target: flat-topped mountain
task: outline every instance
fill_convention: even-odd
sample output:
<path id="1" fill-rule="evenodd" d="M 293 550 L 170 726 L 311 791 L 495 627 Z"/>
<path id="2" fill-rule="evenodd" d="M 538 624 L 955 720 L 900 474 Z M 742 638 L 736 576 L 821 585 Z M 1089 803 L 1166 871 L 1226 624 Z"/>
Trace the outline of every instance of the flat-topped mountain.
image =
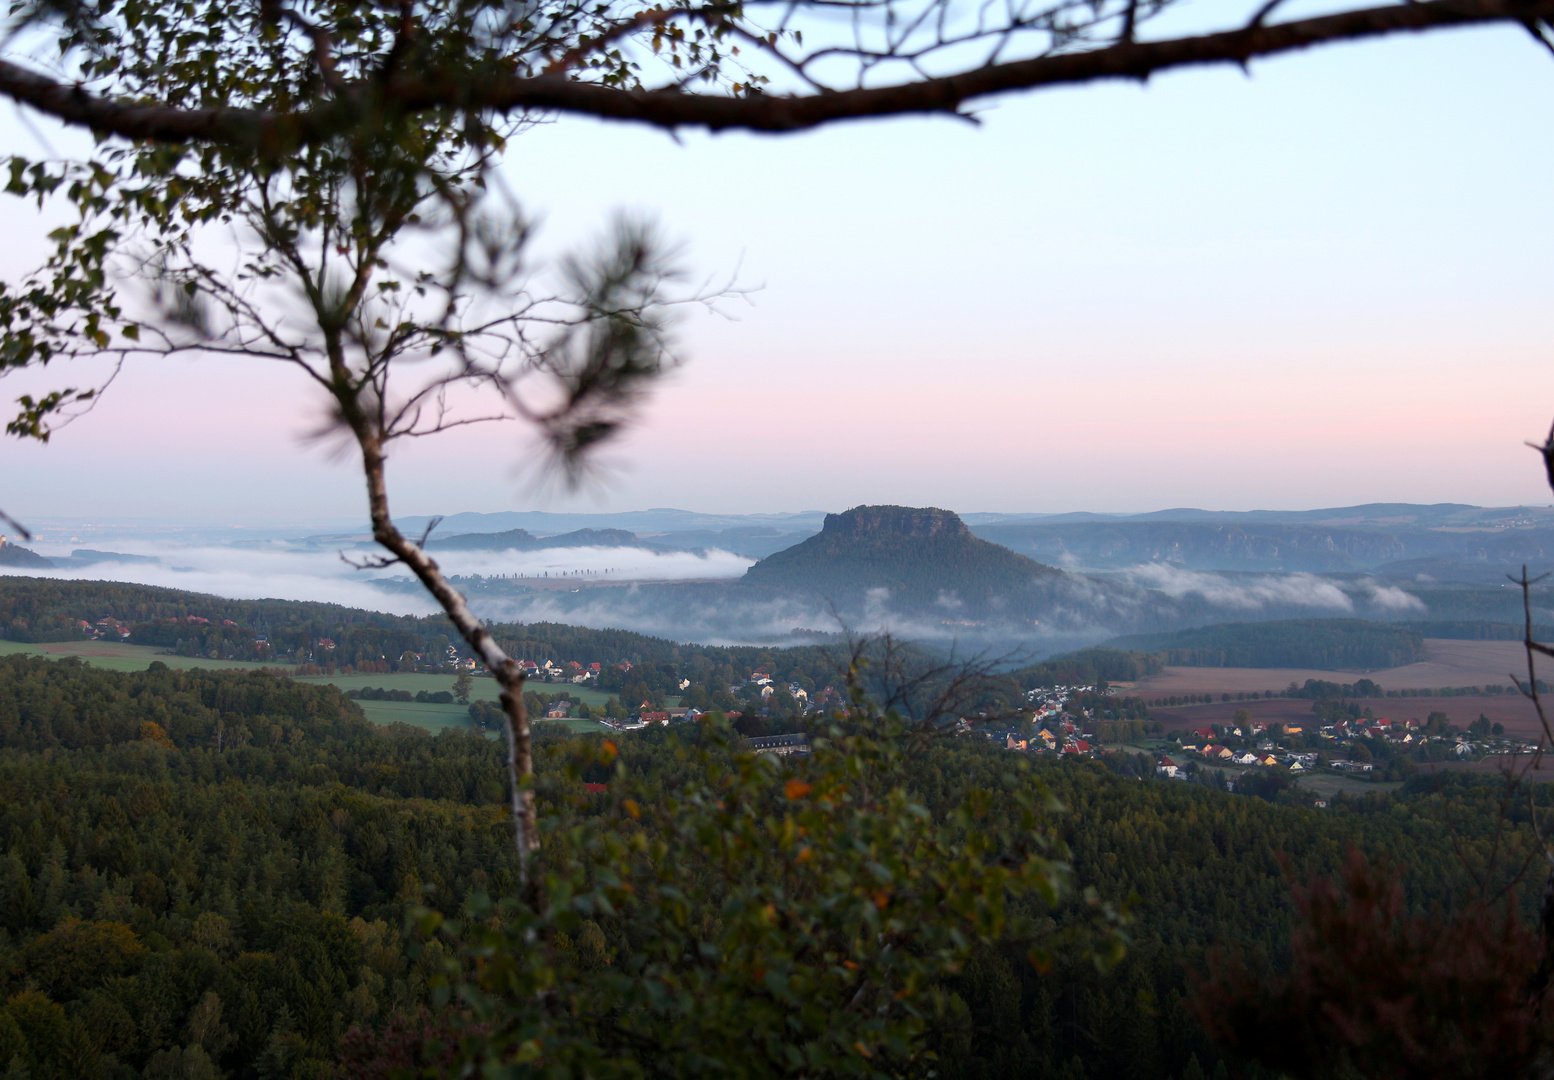
<path id="1" fill-rule="evenodd" d="M 860 506 L 843 513 L 826 515 L 821 532 L 758 562 L 746 574 L 742 582 L 845 599 L 876 589 L 888 589 L 895 599 L 928 602 L 951 599 L 981 607 L 995 598 L 1027 590 L 1036 580 L 1061 575 L 1060 571 L 974 536 L 955 513 L 941 509 L 892 506 Z"/>

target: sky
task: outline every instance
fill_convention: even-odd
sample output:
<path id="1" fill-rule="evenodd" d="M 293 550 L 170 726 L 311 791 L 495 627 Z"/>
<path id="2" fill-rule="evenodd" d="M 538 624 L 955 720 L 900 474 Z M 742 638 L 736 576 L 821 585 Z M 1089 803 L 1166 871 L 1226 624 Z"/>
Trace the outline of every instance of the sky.
<path id="1" fill-rule="evenodd" d="M 752 295 L 682 319 L 676 345 L 686 362 L 653 397 L 639 426 L 609 452 L 603 478 L 574 496 L 536 479 L 534 447 L 518 429 L 469 429 L 420 444 L 390 462 L 394 508 L 401 515 L 532 509 L 622 510 L 669 506 L 723 513 L 781 512 L 891 503 L 998 512 L 1139 511 L 1178 506 L 1286 509 L 1387 501 L 1548 504 L 1551 496 L 1526 440 L 1542 437 L 1553 414 L 1554 142 L 1545 136 L 1554 62 L 1520 30 L 1486 29 L 1334 48 L 1228 70 L 1179 72 L 1134 85 L 1050 91 L 983 103 L 977 125 L 946 119 L 899 119 L 786 137 L 662 133 L 570 118 L 514 139 L 505 169 L 512 187 L 541 222 L 540 262 L 588 240 L 617 209 L 656 217 L 700 279 L 735 280 Z M 21 518 L 163 518 L 248 522 L 361 520 L 365 507 L 353 459 L 311 439 L 320 406 L 296 376 L 257 361 L 165 360 L 133 365 L 97 409 L 41 447 L 0 442 L 0 507 Z M 12 279 L 41 255 L 47 217 L 14 200 L 0 205 L 0 273 Z M 29 127 L 0 115 L 0 141 L 23 154 L 42 154 Z M 31 126 L 56 147 L 71 142 L 36 119 Z M 0 398 L 42 385 L 7 379 Z"/>

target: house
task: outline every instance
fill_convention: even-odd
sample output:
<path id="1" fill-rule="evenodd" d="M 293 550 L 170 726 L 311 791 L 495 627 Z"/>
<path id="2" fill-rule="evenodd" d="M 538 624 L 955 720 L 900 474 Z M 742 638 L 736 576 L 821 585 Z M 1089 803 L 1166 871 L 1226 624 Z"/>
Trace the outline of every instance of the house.
<path id="1" fill-rule="evenodd" d="M 1203 752 L 1204 756 L 1222 760 L 1226 760 L 1231 759 L 1234 755 L 1232 751 L 1225 747 L 1216 745 L 1210 745 L 1205 748 Z"/>
<path id="2" fill-rule="evenodd" d="M 584 786 L 586 791 L 592 794 L 602 793 L 608 790 L 606 784 L 584 782 Z"/>
<path id="3" fill-rule="evenodd" d="M 617 665 L 618 669 L 624 672 L 629 672 L 634 666 L 630 661 L 624 661 Z"/>
<path id="4" fill-rule="evenodd" d="M 1201 741 L 1211 743 L 1215 736 L 1215 732 L 1210 728 L 1200 728 L 1192 730 L 1192 735 Z"/>
<path id="5" fill-rule="evenodd" d="M 1472 752 L 1472 748 L 1470 744 L 1465 742 L 1460 742 L 1453 747 L 1451 752 L 1455 754 L 1459 757 L 1463 757 Z"/>
<path id="6" fill-rule="evenodd" d="M 771 753 L 780 757 L 792 755 L 801 756 L 810 754 L 810 745 L 807 735 L 801 734 L 782 735 L 750 738 L 748 742 L 751 750 L 758 753 Z"/>
<path id="7" fill-rule="evenodd" d="M 530 660 L 522 660 L 518 662 L 519 669 L 527 676 L 537 674 L 540 670 L 538 664 Z"/>
<path id="8" fill-rule="evenodd" d="M 1055 735 L 1049 731 L 1044 729 L 1037 733 L 1037 737 L 1042 743 L 1045 749 L 1052 749 L 1056 747 L 1058 741 Z"/>
<path id="9" fill-rule="evenodd" d="M 546 719 L 560 719 L 568 717 L 571 703 L 568 701 L 559 701 L 551 705 L 546 712 Z"/>
<path id="10" fill-rule="evenodd" d="M 1028 750 L 1028 740 L 1018 739 L 1011 733 L 1006 735 L 1006 749 L 1015 750 Z"/>
<path id="11" fill-rule="evenodd" d="M 1235 764 L 1246 766 L 1257 765 L 1258 759 L 1256 755 L 1250 752 L 1246 752 L 1231 759 Z"/>
<path id="12" fill-rule="evenodd" d="M 1295 735 L 1302 734 L 1305 729 L 1301 726 L 1286 725 L 1284 730 L 1286 735 Z"/>
<path id="13" fill-rule="evenodd" d="M 670 714 L 666 711 L 641 712 L 640 718 L 643 725 L 660 724 L 668 725 L 670 719 Z"/>
<path id="14" fill-rule="evenodd" d="M 1292 772 L 1297 771 L 1305 771 L 1306 767 L 1298 760 L 1292 760 L 1289 765 L 1289 768 Z"/>
<path id="15" fill-rule="evenodd" d="M 1258 764 L 1265 767 L 1273 767 L 1278 764 L 1278 760 L 1271 755 L 1265 755 L 1259 759 Z"/>

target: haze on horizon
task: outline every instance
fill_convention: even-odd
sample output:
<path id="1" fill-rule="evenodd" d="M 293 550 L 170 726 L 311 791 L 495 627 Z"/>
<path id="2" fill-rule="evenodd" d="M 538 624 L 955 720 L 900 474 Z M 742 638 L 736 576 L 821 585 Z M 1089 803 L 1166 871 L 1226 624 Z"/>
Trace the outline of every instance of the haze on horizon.
<path id="1" fill-rule="evenodd" d="M 547 256 L 591 234 L 615 206 L 653 212 L 680 239 L 694 273 L 761 287 L 752 304 L 685 318 L 680 336 L 687 363 L 651 401 L 640 425 L 605 456 L 615 466 L 583 494 L 567 496 L 520 467 L 530 448 L 517 429 L 465 429 L 405 451 L 390 468 L 398 515 L 538 509 L 606 512 L 655 506 L 753 514 L 886 503 L 996 512 L 1298 509 L 1391 501 L 1547 505 L 1542 469 L 1524 441 L 1543 437 L 1554 409 L 1550 339 L 1554 214 L 1541 183 L 1554 169 L 1554 145 L 1539 137 L 1554 65 L 1522 32 L 1495 28 L 1336 48 L 1254 65 L 1251 79 L 1225 70 L 1169 74 L 1149 84 L 1050 92 L 1001 101 L 982 112 L 983 126 L 911 119 L 784 138 L 660 134 L 572 120 L 541 126 L 515 140 L 507 171 L 514 190 L 541 219 Z M 364 506 L 354 462 L 311 440 L 318 408 L 295 375 L 256 363 L 176 361 L 131 366 L 96 411 L 42 447 L 0 441 L 1 506 L 24 520 L 169 518 L 248 523 L 361 520 Z M 12 277 L 40 257 L 42 227 L 29 205 L 2 200 L 0 273 Z M 6 379 L 0 399 L 72 379 L 63 369 L 44 380 Z M 36 153 L 36 138 L 11 116 L 0 122 L 8 144 Z M 71 138 L 34 122 L 53 146 Z"/>

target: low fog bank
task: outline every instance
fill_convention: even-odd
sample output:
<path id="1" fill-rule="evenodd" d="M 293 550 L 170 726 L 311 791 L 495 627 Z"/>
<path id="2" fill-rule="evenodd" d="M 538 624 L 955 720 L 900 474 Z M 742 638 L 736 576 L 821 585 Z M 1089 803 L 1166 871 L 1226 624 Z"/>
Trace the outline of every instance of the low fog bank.
<path id="1" fill-rule="evenodd" d="M 570 547 L 523 551 L 446 550 L 433 552 L 440 566 L 451 575 L 526 578 L 584 577 L 589 579 L 629 582 L 739 579 L 753 563 L 754 559 L 720 550 L 663 552 L 631 547 Z"/>
<path id="2" fill-rule="evenodd" d="M 345 563 L 337 554 L 256 547 L 185 547 L 171 549 L 120 543 L 121 554 L 138 557 L 136 562 L 107 559 L 46 569 L 23 566 L 0 567 L 1 574 L 32 577 L 123 582 L 211 594 L 231 599 L 274 599 L 325 602 L 399 615 L 427 615 L 439 609 L 431 597 L 381 588 L 382 572 L 361 571 Z M 70 551 L 52 552 L 39 548 L 40 555 L 68 557 Z M 148 557 L 157 561 L 137 561 Z"/>
<path id="3" fill-rule="evenodd" d="M 951 592 L 911 598 L 887 588 L 863 589 L 843 598 L 740 581 L 753 559 L 721 550 L 659 552 L 625 546 L 507 551 L 446 551 L 437 557 L 482 617 L 499 622 L 551 622 L 629 630 L 677 640 L 719 644 L 797 644 L 830 635 L 888 633 L 938 647 L 1049 655 L 1128 635 L 1228 622 L 1337 616 L 1376 620 L 1471 619 L 1514 621 L 1520 614 L 1520 593 L 1513 589 L 1386 582 L 1361 574 L 1210 572 L 1155 561 L 1105 575 L 1054 574 L 980 604 L 969 604 Z M 122 581 L 246 599 L 268 598 L 328 602 L 395 614 L 428 615 L 439 609 L 402 568 L 358 569 L 334 550 L 282 542 L 172 546 L 136 538 L 93 537 L 96 545 L 142 561 L 120 561 L 100 551 L 88 560 L 47 569 L 20 566 L 0 568 L 0 573 L 70 579 Z M 34 548 L 45 557 L 70 559 L 69 545 L 39 544 Z M 1554 622 L 1548 599 L 1536 598 L 1535 618 Z M 358 562 L 372 552 L 351 549 L 345 554 Z"/>
<path id="4" fill-rule="evenodd" d="M 441 609 L 401 568 L 362 568 L 376 553 L 366 549 L 333 550 L 282 541 L 245 542 L 240 545 L 174 545 L 124 533 L 92 537 L 94 547 L 86 550 L 67 543 L 29 545 L 38 554 L 57 562 L 52 569 L 26 565 L 0 567 L 0 574 L 79 580 L 108 580 L 206 593 L 233 599 L 278 599 L 327 602 L 399 615 L 428 615 Z M 543 584 L 559 580 L 668 582 L 738 579 L 754 560 L 722 551 L 656 552 L 632 547 L 543 549 L 531 551 L 452 551 L 436 555 L 445 572 L 462 579 L 510 579 L 515 589 L 519 578 Z"/>
<path id="5" fill-rule="evenodd" d="M 1231 622 L 1295 618 L 1348 617 L 1387 621 L 1433 617 L 1431 604 L 1404 589 L 1365 578 L 1334 580 L 1307 574 L 1214 574 L 1154 565 L 1109 578 L 1064 575 L 977 609 L 944 592 L 929 604 L 907 602 L 887 588 L 875 588 L 845 600 L 785 591 L 733 581 L 581 586 L 572 590 L 510 594 L 498 588 L 468 588 L 472 603 L 485 617 L 499 621 L 552 621 L 601 628 L 615 628 L 712 644 L 789 644 L 813 639 L 815 634 L 890 632 L 900 637 L 936 646 L 1049 655 L 1103 642 L 1117 636 Z M 1459 594 L 1470 610 L 1449 596 L 1442 618 L 1480 617 L 1482 593 Z"/>

